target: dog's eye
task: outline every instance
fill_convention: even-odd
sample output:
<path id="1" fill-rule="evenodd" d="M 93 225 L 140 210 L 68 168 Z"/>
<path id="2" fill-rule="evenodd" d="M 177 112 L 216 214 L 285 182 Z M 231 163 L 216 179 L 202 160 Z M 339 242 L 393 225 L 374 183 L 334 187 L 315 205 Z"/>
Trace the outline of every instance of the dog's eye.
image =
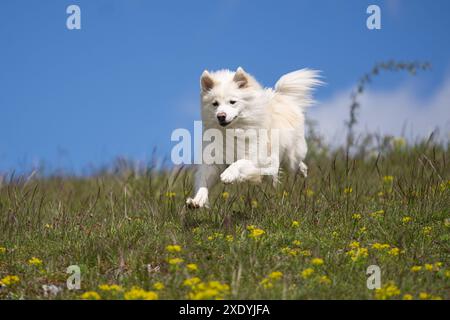
<path id="1" fill-rule="evenodd" d="M 219 106 L 219 102 L 215 101 L 211 104 L 215 107 Z"/>
<path id="2" fill-rule="evenodd" d="M 231 100 L 228 102 L 232 105 L 233 105 L 237 102 L 235 100 Z"/>

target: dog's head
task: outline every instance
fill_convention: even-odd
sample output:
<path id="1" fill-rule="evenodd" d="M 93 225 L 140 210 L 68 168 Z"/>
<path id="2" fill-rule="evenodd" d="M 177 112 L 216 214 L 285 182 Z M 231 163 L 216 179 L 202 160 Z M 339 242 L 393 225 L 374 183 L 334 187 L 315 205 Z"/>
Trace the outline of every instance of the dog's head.
<path id="1" fill-rule="evenodd" d="M 255 101 L 261 93 L 262 88 L 254 78 L 239 67 L 235 72 L 224 70 L 213 72 L 204 71 L 200 79 L 201 87 L 202 115 L 204 121 L 208 121 L 211 125 L 218 124 L 223 127 L 244 122 L 252 112 L 252 107 L 256 106 Z"/>

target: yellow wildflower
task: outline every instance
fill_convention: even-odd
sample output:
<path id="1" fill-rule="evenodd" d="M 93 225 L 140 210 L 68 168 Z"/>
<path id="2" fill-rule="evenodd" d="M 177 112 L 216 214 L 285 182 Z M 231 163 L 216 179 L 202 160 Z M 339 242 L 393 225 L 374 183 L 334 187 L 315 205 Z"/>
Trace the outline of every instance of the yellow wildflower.
<path id="1" fill-rule="evenodd" d="M 229 198 L 229 193 L 227 192 L 223 192 L 222 194 L 222 198 L 226 200 Z"/>
<path id="2" fill-rule="evenodd" d="M 283 275 L 283 273 L 279 271 L 275 271 L 271 273 L 268 276 L 268 278 L 272 280 L 276 280 L 280 279 Z"/>
<path id="3" fill-rule="evenodd" d="M 178 265 L 184 262 L 184 260 L 180 258 L 170 258 L 169 260 L 168 258 L 168 263 L 171 265 Z"/>
<path id="4" fill-rule="evenodd" d="M 430 298 L 430 295 L 429 294 L 425 292 L 421 292 L 419 295 L 419 299 L 424 300 L 426 300 Z"/>
<path id="5" fill-rule="evenodd" d="M 295 246 L 300 246 L 301 244 L 302 243 L 298 240 L 293 240 L 292 244 Z"/>
<path id="6" fill-rule="evenodd" d="M 166 192 L 166 197 L 170 199 L 175 197 L 176 195 L 176 193 L 174 192 Z"/>
<path id="7" fill-rule="evenodd" d="M 307 197 L 313 197 L 315 193 L 313 190 L 309 189 L 307 189 L 306 192 Z"/>
<path id="8" fill-rule="evenodd" d="M 42 260 L 38 259 L 40 258 L 33 257 L 32 258 L 28 260 L 28 264 L 38 267 L 42 265 Z"/>
<path id="9" fill-rule="evenodd" d="M 309 250 L 302 250 L 300 253 L 301 255 L 307 257 L 311 256 L 311 251 Z"/>
<path id="10" fill-rule="evenodd" d="M 225 239 L 226 239 L 227 242 L 233 242 L 234 238 L 232 235 L 227 235 Z"/>
<path id="11" fill-rule="evenodd" d="M 360 247 L 360 243 L 356 241 L 352 241 L 354 242 L 351 242 L 349 246 L 351 249 L 355 249 Z"/>
<path id="12" fill-rule="evenodd" d="M 119 292 L 123 291 L 123 288 L 121 286 L 114 284 L 113 285 L 103 284 L 104 285 L 99 285 L 99 287 L 98 288 L 103 291 L 112 292 Z"/>
<path id="13" fill-rule="evenodd" d="M 313 258 L 311 261 L 312 264 L 315 265 L 319 266 L 324 264 L 324 260 L 320 258 Z"/>
<path id="14" fill-rule="evenodd" d="M 385 212 L 384 210 L 380 210 L 370 213 L 370 216 L 374 218 L 379 218 L 383 217 L 383 216 Z"/>
<path id="15" fill-rule="evenodd" d="M 418 272 L 422 270 L 422 266 L 413 266 L 412 268 L 411 266 L 411 271 L 414 272 Z"/>
<path id="16" fill-rule="evenodd" d="M 368 249 L 366 248 L 354 248 L 347 252 L 347 255 L 350 256 L 351 260 L 355 262 L 355 261 L 368 257 Z"/>
<path id="17" fill-rule="evenodd" d="M 170 245 L 166 246 L 166 251 L 174 253 L 175 252 L 181 252 L 182 249 L 180 245 Z"/>
<path id="18" fill-rule="evenodd" d="M 5 254 L 6 252 L 6 248 L 4 247 L 0 247 L 0 254 Z"/>
<path id="19" fill-rule="evenodd" d="M 400 249 L 398 248 L 393 248 L 387 252 L 389 253 L 387 254 L 394 256 L 398 256 L 400 252 Z"/>
<path id="20" fill-rule="evenodd" d="M 253 208 L 257 208 L 258 206 L 258 201 L 254 199 L 252 200 L 251 201 L 251 207 Z"/>
<path id="21" fill-rule="evenodd" d="M 392 283 L 389 283 L 385 286 L 375 290 L 375 298 L 379 300 L 384 300 L 400 295 L 400 291 L 396 285 Z"/>
<path id="22" fill-rule="evenodd" d="M 389 175 L 388 176 L 384 176 L 383 178 L 383 182 L 387 184 L 391 184 L 393 182 L 394 178 L 393 176 Z"/>
<path id="23" fill-rule="evenodd" d="M 189 263 L 191 264 L 187 264 L 186 267 L 188 270 L 194 272 L 198 270 L 198 268 L 197 264 L 193 263 Z"/>
<path id="24" fill-rule="evenodd" d="M 344 189 L 344 193 L 347 194 L 351 194 L 353 191 L 352 187 L 347 187 Z"/>
<path id="25" fill-rule="evenodd" d="M 310 277 L 314 272 L 314 269 L 310 268 L 305 268 L 307 269 L 304 269 L 301 273 L 302 278 L 306 279 Z"/>
<path id="26" fill-rule="evenodd" d="M 269 280 L 271 279 L 265 278 L 264 279 L 260 281 L 260 284 L 266 289 L 271 288 L 273 287 L 273 283 Z"/>
<path id="27" fill-rule="evenodd" d="M 332 237 L 335 238 L 336 238 L 340 235 L 339 234 L 337 231 L 333 231 L 332 233 Z"/>
<path id="28" fill-rule="evenodd" d="M 432 230 L 432 227 L 428 226 L 424 227 L 423 226 L 422 233 L 425 235 L 430 235 Z"/>
<path id="29" fill-rule="evenodd" d="M 331 279 L 325 275 L 324 275 L 319 278 L 319 283 L 328 285 L 331 284 Z"/>
<path id="30" fill-rule="evenodd" d="M 93 291 L 87 291 L 81 295 L 81 299 L 86 300 L 100 300 L 101 298 L 101 297 L 97 292 Z"/>
<path id="31" fill-rule="evenodd" d="M 201 281 L 201 279 L 197 277 L 194 277 L 186 279 L 183 281 L 183 285 L 185 286 L 192 287 L 200 283 Z"/>
<path id="32" fill-rule="evenodd" d="M 373 245 L 372 243 L 372 248 L 376 250 L 380 250 L 389 249 L 390 247 L 390 245 L 388 244 L 374 243 Z"/>
<path id="33" fill-rule="evenodd" d="M 410 294 L 406 294 L 403 296 L 403 300 L 413 300 L 413 296 Z"/>
<path id="34" fill-rule="evenodd" d="M 165 286 L 162 282 L 157 282 L 153 284 L 153 288 L 156 290 L 162 290 L 166 287 Z"/>
<path id="35" fill-rule="evenodd" d="M 425 270 L 429 271 L 433 271 L 433 265 L 431 264 L 425 264 L 424 266 Z"/>
<path id="36" fill-rule="evenodd" d="M 361 219 L 362 215 L 361 217 L 361 214 L 357 213 L 355 214 L 353 214 L 352 217 L 354 220 L 358 220 Z"/>
<path id="37" fill-rule="evenodd" d="M 0 280 L 0 284 L 6 286 L 10 286 L 18 283 L 19 281 L 20 283 L 20 278 L 18 276 L 14 275 L 8 275 L 6 276 Z"/>
<path id="38" fill-rule="evenodd" d="M 250 230 L 250 234 L 249 237 L 256 239 L 257 239 L 261 236 L 265 234 L 265 231 L 261 229 L 257 228 Z"/>
<path id="39" fill-rule="evenodd" d="M 402 218 L 402 223 L 405 224 L 406 224 L 412 221 L 412 218 L 410 216 L 406 216 Z"/>
<path id="40" fill-rule="evenodd" d="M 143 289 L 137 287 L 133 287 L 131 290 L 127 291 L 124 295 L 124 299 L 127 300 L 157 300 L 159 295 L 155 292 L 151 291 L 147 291 Z"/>
<path id="41" fill-rule="evenodd" d="M 202 282 L 195 286 L 190 288 L 193 290 L 188 294 L 188 298 L 194 300 L 217 299 L 221 300 L 225 298 L 229 294 L 230 288 L 227 284 L 221 283 L 218 281 L 210 281 L 207 283 L 202 283 Z"/>
<path id="42" fill-rule="evenodd" d="M 293 222 L 292 220 L 292 227 L 297 228 L 301 225 L 300 224 L 299 221 L 294 220 Z"/>

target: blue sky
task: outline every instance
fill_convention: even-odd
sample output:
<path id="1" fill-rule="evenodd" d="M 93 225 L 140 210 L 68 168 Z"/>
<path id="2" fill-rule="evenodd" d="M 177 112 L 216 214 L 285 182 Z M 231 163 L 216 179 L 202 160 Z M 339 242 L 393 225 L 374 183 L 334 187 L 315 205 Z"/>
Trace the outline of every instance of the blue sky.
<path id="1" fill-rule="evenodd" d="M 88 0 L 82 1 L 47 0 L 41 1 L 1 0 L 0 8 L 0 172 L 25 170 L 41 161 L 50 169 L 62 168 L 77 173 L 109 163 L 119 155 L 138 160 L 150 160 L 154 146 L 158 148 L 158 156 L 168 155 L 172 146 L 169 135 L 176 127 L 193 128 L 193 121 L 199 119 L 198 92 L 199 76 L 204 69 L 234 68 L 242 66 L 266 86 L 272 86 L 283 73 L 305 67 L 322 70 L 327 85 L 317 91 L 318 106 L 311 114 L 322 126 L 325 132 L 338 129 L 346 115 L 342 108 L 348 93 L 358 78 L 376 62 L 390 59 L 431 61 L 433 69 L 413 79 L 404 74 L 384 75 L 371 85 L 372 101 L 384 101 L 384 115 L 378 119 L 370 118 L 376 129 L 382 131 L 394 130 L 403 119 L 383 127 L 396 111 L 396 105 L 390 106 L 388 101 L 408 101 L 417 102 L 413 109 L 402 110 L 397 117 L 411 117 L 410 122 L 416 133 L 426 132 L 422 114 L 432 122 L 449 119 L 445 99 L 449 91 L 450 44 L 448 40 L 450 1 L 397 0 L 375 1 L 354 0 L 256 1 L 233 0 L 201 1 Z M 369 4 L 378 4 L 382 11 L 382 30 L 370 31 L 366 28 L 366 9 Z M 81 7 L 82 30 L 67 30 L 66 25 L 66 8 L 73 3 Z"/>

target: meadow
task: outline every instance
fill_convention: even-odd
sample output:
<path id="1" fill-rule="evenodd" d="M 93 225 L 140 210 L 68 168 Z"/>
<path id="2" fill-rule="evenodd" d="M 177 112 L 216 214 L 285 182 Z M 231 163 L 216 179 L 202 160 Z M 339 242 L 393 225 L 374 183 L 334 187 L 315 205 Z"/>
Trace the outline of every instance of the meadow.
<path id="1" fill-rule="evenodd" d="M 310 140 L 310 152 L 306 161 L 310 167 L 308 177 L 283 173 L 281 181 L 275 189 L 269 182 L 258 185 L 218 185 L 212 192 L 210 209 L 190 210 L 185 208 L 185 198 L 192 193 L 192 168 L 176 168 L 172 170 L 158 170 L 150 165 L 144 170 L 135 170 L 125 163 L 90 177 L 75 177 L 67 175 L 6 177 L 0 187 L 0 299 L 426 299 L 450 299 L 450 189 L 449 146 L 430 139 L 411 144 L 400 138 L 384 137 L 372 151 L 367 149 L 367 140 L 350 153 L 343 148 L 331 150 Z M 81 289 L 68 290 L 66 267 L 77 264 L 81 271 Z M 381 268 L 381 289 L 368 290 L 366 270 L 372 264 Z"/>

